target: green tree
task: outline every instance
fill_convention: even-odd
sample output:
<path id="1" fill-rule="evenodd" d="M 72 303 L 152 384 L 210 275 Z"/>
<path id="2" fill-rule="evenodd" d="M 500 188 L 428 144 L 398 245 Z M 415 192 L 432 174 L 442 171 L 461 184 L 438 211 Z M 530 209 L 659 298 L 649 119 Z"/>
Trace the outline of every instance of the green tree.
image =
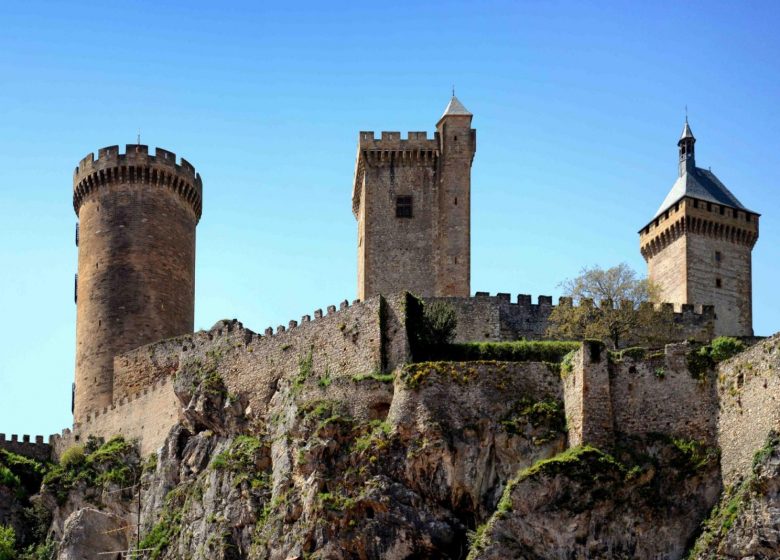
<path id="1" fill-rule="evenodd" d="M 457 321 L 453 307 L 449 304 L 443 301 L 434 301 L 424 304 L 424 330 L 425 342 L 430 346 L 435 346 L 448 344 L 452 342 L 455 336 L 455 332 L 457 327 Z"/>
<path id="2" fill-rule="evenodd" d="M 558 305 L 549 316 L 547 335 L 553 338 L 574 340 L 590 338 L 602 340 L 617 348 L 628 343 L 656 344 L 674 339 L 675 329 L 673 311 L 667 307 L 656 310 L 651 302 L 657 300 L 658 290 L 648 279 L 638 277 L 635 271 L 626 264 L 622 263 L 606 270 L 596 266 L 582 269 L 579 276 L 563 281 L 560 285 L 565 296 L 571 298 L 573 305 Z"/>

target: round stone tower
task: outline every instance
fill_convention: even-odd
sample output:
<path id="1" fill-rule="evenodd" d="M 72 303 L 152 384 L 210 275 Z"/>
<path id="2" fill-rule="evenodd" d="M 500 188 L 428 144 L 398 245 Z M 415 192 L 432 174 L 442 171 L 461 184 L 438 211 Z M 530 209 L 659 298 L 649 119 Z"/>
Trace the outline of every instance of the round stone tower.
<path id="1" fill-rule="evenodd" d="M 183 159 L 177 165 L 175 154 L 159 148 L 150 156 L 146 145 L 127 145 L 125 154 L 120 154 L 118 145 L 99 149 L 97 160 L 92 153 L 81 160 L 74 173 L 73 204 L 79 220 L 76 241 L 78 245 L 78 274 L 76 280 L 77 326 L 76 367 L 74 397 L 74 422 L 81 422 L 86 416 L 111 404 L 113 397 L 113 359 L 118 354 L 158 340 L 192 332 L 194 319 L 195 230 L 202 211 L 202 182 L 192 165 Z"/>

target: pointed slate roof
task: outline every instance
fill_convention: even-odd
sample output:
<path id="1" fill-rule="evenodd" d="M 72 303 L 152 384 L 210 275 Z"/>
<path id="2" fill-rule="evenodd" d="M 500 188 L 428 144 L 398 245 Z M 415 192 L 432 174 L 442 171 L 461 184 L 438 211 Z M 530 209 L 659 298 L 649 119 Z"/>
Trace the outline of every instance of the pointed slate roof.
<path id="1" fill-rule="evenodd" d="M 684 128 L 680 138 L 680 141 L 687 138 L 693 138 L 695 141 L 695 138 L 686 119 L 684 126 Z"/>
<path id="2" fill-rule="evenodd" d="M 684 173 L 674 184 L 653 218 L 653 220 L 663 213 L 684 197 L 690 197 L 731 207 L 755 214 L 757 213 L 745 208 L 739 201 L 711 171 L 695 167 L 691 171 Z"/>
<path id="3" fill-rule="evenodd" d="M 447 116 L 454 115 L 473 116 L 457 98 L 453 95 L 441 118 Z"/>

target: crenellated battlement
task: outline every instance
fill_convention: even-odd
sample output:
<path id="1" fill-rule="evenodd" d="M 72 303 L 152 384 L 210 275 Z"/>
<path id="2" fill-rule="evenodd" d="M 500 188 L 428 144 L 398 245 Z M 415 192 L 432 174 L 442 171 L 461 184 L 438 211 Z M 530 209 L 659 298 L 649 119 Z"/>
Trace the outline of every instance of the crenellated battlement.
<path id="1" fill-rule="evenodd" d="M 374 131 L 361 131 L 359 134 L 359 149 L 385 149 L 398 151 L 403 150 L 423 149 L 430 150 L 438 150 L 439 146 L 438 133 L 434 133 L 434 137 L 429 139 L 427 131 L 409 131 L 405 139 L 401 139 L 401 133 L 396 131 L 381 131 L 379 140 L 376 138 Z"/>
<path id="2" fill-rule="evenodd" d="M 101 415 L 105 415 L 120 408 L 130 404 L 152 393 L 169 388 L 165 386 L 169 383 L 169 377 L 162 377 L 151 385 L 134 394 L 114 400 L 111 405 L 87 415 L 82 422 L 74 424 L 74 427 L 77 431 L 89 428 L 90 423 L 97 421 Z"/>
<path id="3" fill-rule="evenodd" d="M 40 461 L 47 461 L 51 459 L 52 439 L 57 436 L 50 436 L 46 438 L 40 435 L 33 436 L 12 434 L 9 439 L 5 433 L 0 433 L 0 448 L 10 452 Z"/>
<path id="4" fill-rule="evenodd" d="M 176 154 L 161 148 L 155 148 L 155 155 L 149 155 L 148 146 L 137 144 L 128 144 L 124 154 L 119 153 L 119 146 L 109 146 L 100 149 L 96 160 L 94 153 L 90 153 L 82 159 L 74 170 L 73 183 L 74 187 L 73 202 L 77 215 L 83 200 L 98 188 L 111 183 L 144 183 L 168 187 L 189 203 L 199 219 L 202 211 L 202 179 L 195 169 L 186 159 L 180 158 L 178 164 Z"/>
<path id="5" fill-rule="evenodd" d="M 477 292 L 474 296 L 467 298 L 429 298 L 427 299 L 447 301 L 454 308 L 458 322 L 456 340 L 460 342 L 475 341 L 504 341 L 521 339 L 540 340 L 545 339 L 549 318 L 557 306 L 573 306 L 574 302 L 569 297 L 560 297 L 556 307 L 551 296 L 539 295 L 534 304 L 530 294 L 518 294 L 513 302 L 511 293 L 499 293 L 492 295 L 487 292 Z M 712 339 L 712 328 L 716 317 L 714 307 L 710 305 L 674 305 L 670 303 L 651 304 L 646 302 L 645 309 L 650 305 L 658 313 L 671 313 L 670 319 L 679 331 L 679 340 L 690 338 L 703 341 Z M 628 301 L 618 302 L 605 301 L 600 303 L 601 308 L 619 308 L 634 304 Z M 588 299 L 579 302 L 579 306 L 594 307 L 594 302 Z"/>
<path id="6" fill-rule="evenodd" d="M 750 212 L 737 210 L 729 207 L 688 198 L 684 198 L 656 218 L 640 231 L 640 252 L 647 262 L 687 233 L 691 233 L 725 241 L 750 248 L 754 246 L 758 238 L 758 224 L 759 216 Z"/>
<path id="7" fill-rule="evenodd" d="M 435 163 L 439 156 L 439 144 L 438 137 L 429 140 L 426 132 L 409 132 L 406 139 L 401 139 L 401 132 L 383 131 L 380 139 L 376 139 L 373 131 L 360 132 L 359 139 L 358 168 L 362 165 L 367 165 L 371 166 L 387 164 L 400 165 L 429 165 Z"/>
<path id="8" fill-rule="evenodd" d="M 273 327 L 267 327 L 264 331 L 264 336 L 276 336 L 313 323 L 321 319 L 333 316 L 347 310 L 352 306 L 361 304 L 360 300 L 353 300 L 351 306 L 349 301 L 345 299 L 338 306 L 334 305 L 328 305 L 324 314 L 322 308 L 314 310 L 312 315 L 307 314 L 302 316 L 300 322 L 296 320 L 290 320 L 287 325 L 277 325 L 275 332 Z"/>
<path id="9" fill-rule="evenodd" d="M 477 292 L 471 299 L 496 302 L 531 309 L 551 309 L 555 307 L 552 296 L 538 295 L 536 304 L 532 303 L 532 296 L 527 294 L 517 294 L 515 303 L 511 302 L 512 297 L 510 293 L 497 293 L 493 296 L 488 292 Z M 671 311 L 677 315 L 697 315 L 707 318 L 715 318 L 714 306 L 710 305 L 679 304 L 667 303 L 657 303 L 645 302 L 640 305 L 644 308 L 652 307 L 655 311 L 662 312 Z M 574 305 L 572 297 L 559 297 L 557 306 L 580 307 L 591 308 L 595 306 L 594 300 L 585 298 L 580 301 L 578 306 Z M 615 302 L 607 300 L 600 302 L 599 308 L 616 309 L 630 308 L 634 306 L 633 302 L 626 300 Z M 463 299 L 461 298 L 431 298 L 435 299 Z"/>

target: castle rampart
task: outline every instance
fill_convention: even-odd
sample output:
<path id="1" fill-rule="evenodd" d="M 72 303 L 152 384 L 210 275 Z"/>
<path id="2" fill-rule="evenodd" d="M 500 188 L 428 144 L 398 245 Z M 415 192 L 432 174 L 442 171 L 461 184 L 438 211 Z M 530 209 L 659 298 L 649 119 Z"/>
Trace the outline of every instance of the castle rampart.
<path id="1" fill-rule="evenodd" d="M 599 343 L 585 342 L 572 360 L 572 370 L 564 375 L 564 394 L 570 445 L 591 444 L 598 446 L 609 446 L 617 433 L 630 436 L 655 434 L 694 439 L 709 445 L 717 444 L 718 396 L 715 389 L 714 373 L 710 372 L 705 378 L 699 379 L 689 371 L 686 357 L 691 348 L 687 343 L 666 345 L 664 352 L 632 357 L 631 353 L 610 359 L 605 347 Z"/>
<path id="2" fill-rule="evenodd" d="M 40 461 L 46 461 L 50 460 L 52 452 L 52 447 L 48 441 L 44 442 L 44 436 L 36 435 L 38 436 L 23 435 L 21 436 L 14 434 L 7 438 L 6 434 L 0 432 L 0 448 L 10 452 Z"/>
<path id="3" fill-rule="evenodd" d="M 107 440 L 119 434 L 129 441 L 138 441 L 140 454 L 147 455 L 155 451 L 162 445 L 170 430 L 180 419 L 181 405 L 174 392 L 172 379 L 163 377 L 155 383 L 130 396 L 115 400 L 111 404 L 84 417 L 83 422 L 75 423 L 72 430 L 66 429 L 60 434 L 50 436 L 49 441 L 52 459 L 57 459 L 63 451 L 75 444 L 83 444 L 90 436 Z"/>
<path id="4" fill-rule="evenodd" d="M 122 354 L 115 358 L 116 397 L 121 398 L 152 383 L 161 383 L 181 367 L 214 368 L 224 380 L 230 393 L 249 395 L 251 408 L 255 414 L 261 414 L 280 379 L 291 379 L 303 372 L 312 376 L 332 378 L 390 371 L 407 360 L 408 350 L 403 323 L 403 299 L 401 294 L 387 298 L 376 297 L 364 302 L 355 302 L 351 305 L 345 300 L 338 305 L 327 306 L 325 313 L 319 308 L 312 315 L 304 315 L 300 322 L 293 320 L 274 329 L 269 327 L 262 336 L 246 328 L 239 321 L 220 321 L 212 329 L 147 345 Z"/>
<path id="5" fill-rule="evenodd" d="M 549 318 L 555 307 L 550 296 L 538 296 L 537 303 L 532 303 L 532 296 L 525 294 L 519 294 L 514 303 L 510 293 L 499 293 L 493 296 L 486 292 L 477 292 L 474 297 L 464 298 L 426 298 L 426 301 L 444 301 L 450 304 L 455 312 L 458 323 L 456 335 L 456 342 L 490 341 L 533 340 L 550 339 L 546 334 Z M 705 342 L 712 339 L 715 314 L 713 306 L 696 306 L 687 304 L 668 307 L 672 304 L 656 305 L 657 310 L 672 311 L 673 326 L 670 330 L 669 341 L 693 340 Z M 627 337 L 623 343 L 627 346 L 635 345 L 640 337 Z M 572 305 L 571 299 L 563 297 L 559 299 L 558 305 Z M 584 301 L 583 305 L 593 305 Z"/>
<path id="6" fill-rule="evenodd" d="M 664 353 L 657 353 L 636 359 L 628 355 L 610 365 L 610 390 L 615 428 L 621 432 L 630 435 L 638 435 L 650 433 L 660 433 L 697 440 L 710 445 L 716 445 L 716 424 L 718 404 L 713 375 L 701 380 L 690 373 L 687 363 L 687 355 L 692 349 L 688 343 L 666 345 Z"/>
<path id="7" fill-rule="evenodd" d="M 731 484 L 739 478 L 749 474 L 754 454 L 764 445 L 767 435 L 771 430 L 780 431 L 780 335 L 776 335 L 760 341 L 743 353 L 720 364 L 717 369 L 717 391 L 720 404 L 718 418 L 717 435 L 721 453 L 722 472 L 725 484 Z"/>

